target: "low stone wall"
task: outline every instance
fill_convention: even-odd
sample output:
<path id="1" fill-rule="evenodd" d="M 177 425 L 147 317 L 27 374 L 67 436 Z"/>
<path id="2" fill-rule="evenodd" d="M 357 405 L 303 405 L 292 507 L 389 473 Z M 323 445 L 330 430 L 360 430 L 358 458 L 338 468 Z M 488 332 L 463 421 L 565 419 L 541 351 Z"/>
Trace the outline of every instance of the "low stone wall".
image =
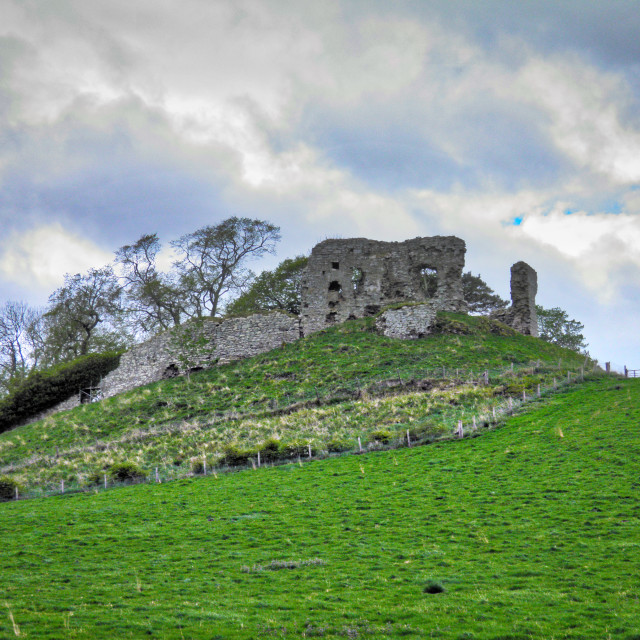
<path id="1" fill-rule="evenodd" d="M 103 397 L 109 397 L 146 384 L 185 373 L 187 368 L 193 369 L 208 367 L 216 363 L 223 364 L 269 351 L 300 338 L 299 318 L 281 313 L 274 312 L 262 315 L 258 314 L 243 318 L 235 318 L 220 322 L 216 320 L 206 319 L 200 324 L 187 324 L 161 334 L 144 343 L 135 346 L 121 357 L 120 366 L 105 377 L 102 382 Z"/>
<path id="2" fill-rule="evenodd" d="M 398 309 L 390 309 L 383 312 L 376 320 L 376 328 L 379 332 L 388 337 L 400 339 L 416 339 L 421 338 L 429 334 L 431 326 L 435 320 L 437 311 L 434 304 L 425 303 L 427 304 L 411 305 L 405 306 Z"/>

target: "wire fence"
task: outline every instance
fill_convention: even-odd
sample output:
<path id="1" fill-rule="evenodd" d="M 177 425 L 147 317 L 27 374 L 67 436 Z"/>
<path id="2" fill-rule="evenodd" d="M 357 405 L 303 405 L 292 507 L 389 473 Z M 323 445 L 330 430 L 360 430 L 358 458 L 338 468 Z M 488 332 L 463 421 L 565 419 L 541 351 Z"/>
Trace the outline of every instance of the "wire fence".
<path id="1" fill-rule="evenodd" d="M 294 452 L 276 457 L 261 455 L 260 448 L 242 464 L 229 465 L 212 463 L 204 456 L 197 470 L 165 463 L 146 469 L 143 477 L 122 481 L 115 480 L 106 473 L 92 486 L 76 482 L 61 481 L 57 484 L 16 489 L 15 499 L 27 499 L 74 493 L 96 492 L 133 484 L 146 483 L 163 483 L 195 476 L 200 477 L 285 464 L 296 464 L 338 456 L 360 454 L 368 452 L 420 446 L 437 441 L 468 438 L 494 428 L 504 422 L 505 418 L 521 411 L 530 405 L 571 385 L 607 375 L 596 365 L 566 368 L 560 360 L 556 366 L 539 361 L 525 366 L 514 366 L 497 369 L 448 369 L 444 367 L 425 369 L 422 375 L 403 376 L 401 371 L 394 377 L 368 381 L 367 385 L 357 381 L 349 387 L 345 385 L 313 390 L 312 394 L 288 395 L 287 402 L 279 403 L 276 398 L 271 409 L 254 412 L 243 412 L 230 411 L 209 420 L 206 426 L 210 428 L 225 421 L 243 420 L 294 412 L 306 406 L 319 406 L 371 397 L 403 394 L 414 391 L 429 392 L 445 389 L 447 385 L 456 386 L 502 385 L 538 375 L 540 380 L 528 386 L 521 384 L 521 391 L 496 397 L 473 413 L 452 410 L 449 414 L 439 416 L 440 431 L 437 435 L 412 428 L 399 430 L 386 437 L 372 437 L 371 432 L 363 432 L 339 450 L 333 450 L 321 442 L 309 442 Z M 61 452 L 56 447 L 56 454 L 48 462 L 97 447 L 109 448 L 109 443 L 98 442 L 90 447 L 76 448 Z M 136 438 L 157 436 L 160 431 L 153 429 L 143 434 L 138 433 Z M 17 470 L 17 466 L 3 469 L 4 473 Z M 37 464 L 38 460 L 30 460 L 28 464 Z M 166 426 L 161 432 L 168 433 Z"/>

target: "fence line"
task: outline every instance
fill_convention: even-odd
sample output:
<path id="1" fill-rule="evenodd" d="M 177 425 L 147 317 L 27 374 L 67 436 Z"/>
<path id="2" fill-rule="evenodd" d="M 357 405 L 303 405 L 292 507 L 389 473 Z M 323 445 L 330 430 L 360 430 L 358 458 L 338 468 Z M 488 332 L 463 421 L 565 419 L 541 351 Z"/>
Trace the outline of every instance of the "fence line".
<path id="1" fill-rule="evenodd" d="M 373 440 L 364 445 L 361 436 L 357 436 L 357 447 L 337 453 L 321 452 L 312 457 L 312 444 L 308 443 L 308 460 L 329 458 L 339 455 L 353 455 L 375 450 L 387 450 L 429 444 L 435 441 L 442 441 L 454 438 L 461 439 L 477 432 L 479 428 L 476 419 L 485 430 L 492 428 L 501 423 L 505 417 L 518 413 L 525 406 L 538 401 L 543 396 L 556 393 L 571 384 L 576 384 L 585 380 L 584 369 L 579 374 L 558 380 L 554 377 L 552 386 L 545 387 L 537 383 L 535 395 L 523 393 L 521 398 L 506 396 L 504 400 L 493 403 L 489 413 L 474 414 L 467 425 L 458 417 L 448 417 L 454 421 L 448 434 L 437 437 L 430 436 L 411 439 L 409 429 L 405 434 L 400 432 L 392 442 L 384 443 Z M 16 491 L 16 499 L 27 499 L 72 493 L 93 492 L 140 482 L 166 482 L 196 476 L 216 475 L 220 473 L 260 468 L 269 464 L 261 464 L 259 450 L 256 458 L 252 458 L 246 465 L 213 467 L 208 470 L 205 458 L 202 473 L 185 472 L 180 468 L 165 466 L 161 473 L 159 467 L 155 467 L 155 473 L 147 474 L 146 478 L 136 482 L 108 482 L 107 473 L 103 477 L 103 488 L 98 485 L 92 487 L 82 486 L 64 486 L 64 481 L 52 488 L 31 488 L 20 494 Z M 295 459 L 282 458 L 270 461 L 270 466 L 295 463 Z M 514 371 L 514 374 L 533 370 L 530 366 Z M 480 381 L 485 382 L 487 371 L 480 373 Z M 443 416 L 443 424 L 447 424 L 446 416 Z M 303 463 L 298 454 L 297 462 Z M 471 384 L 481 384 L 474 380 Z"/>

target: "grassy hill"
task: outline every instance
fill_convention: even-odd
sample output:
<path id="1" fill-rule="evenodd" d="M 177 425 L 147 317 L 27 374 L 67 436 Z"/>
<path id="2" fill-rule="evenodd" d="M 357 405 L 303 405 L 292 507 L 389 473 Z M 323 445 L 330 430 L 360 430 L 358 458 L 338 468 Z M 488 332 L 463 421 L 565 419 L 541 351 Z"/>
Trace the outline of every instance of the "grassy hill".
<path id="1" fill-rule="evenodd" d="M 640 451 L 640 383 L 602 379 L 571 386 L 532 405 L 527 413 L 511 418 L 477 438 L 446 441 L 424 446 L 172 482 L 1 504 L 0 637 L 59 638 L 387 638 L 500 639 L 549 638 L 637 640 L 640 636 L 640 603 L 638 592 L 640 569 L 640 498 L 637 462 Z"/>
<path id="2" fill-rule="evenodd" d="M 22 484 L 22 494 L 45 494 L 60 487 L 81 488 L 99 482 L 110 465 L 125 462 L 134 463 L 155 477 L 155 468 L 162 479 L 180 477 L 196 470 L 257 459 L 257 451 L 262 449 L 262 460 L 306 455 L 310 446 L 314 455 L 390 445 L 404 440 L 425 441 L 452 434 L 460 419 L 468 425 L 475 415 L 478 424 L 492 420 L 494 411 L 505 408 L 508 395 L 521 400 L 523 391 L 531 397 L 557 380 L 566 380 L 568 371 L 578 372 L 586 364 L 583 356 L 518 333 L 497 322 L 455 314 L 439 315 L 439 332 L 426 340 L 398 341 L 375 334 L 372 319 L 353 321 L 254 358 L 194 374 L 187 380 L 180 378 L 164 381 L 97 403 L 82 407 L 0 434 L 0 475 L 9 474 Z"/>

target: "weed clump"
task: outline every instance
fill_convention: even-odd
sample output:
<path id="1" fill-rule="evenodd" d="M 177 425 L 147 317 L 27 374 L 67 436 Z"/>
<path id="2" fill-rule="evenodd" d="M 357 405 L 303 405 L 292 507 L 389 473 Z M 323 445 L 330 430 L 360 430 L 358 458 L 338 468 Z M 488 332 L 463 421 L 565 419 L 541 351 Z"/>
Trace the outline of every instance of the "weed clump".
<path id="1" fill-rule="evenodd" d="M 444 587 L 441 583 L 434 581 L 428 581 L 423 590 L 424 593 L 431 594 L 435 594 L 442 593 L 446 591 Z"/>
<path id="2" fill-rule="evenodd" d="M 247 465 L 249 460 L 255 453 L 255 451 L 251 449 L 244 449 L 234 445 L 228 445 L 224 448 L 222 457 L 219 462 L 224 466 L 235 467 Z"/>

